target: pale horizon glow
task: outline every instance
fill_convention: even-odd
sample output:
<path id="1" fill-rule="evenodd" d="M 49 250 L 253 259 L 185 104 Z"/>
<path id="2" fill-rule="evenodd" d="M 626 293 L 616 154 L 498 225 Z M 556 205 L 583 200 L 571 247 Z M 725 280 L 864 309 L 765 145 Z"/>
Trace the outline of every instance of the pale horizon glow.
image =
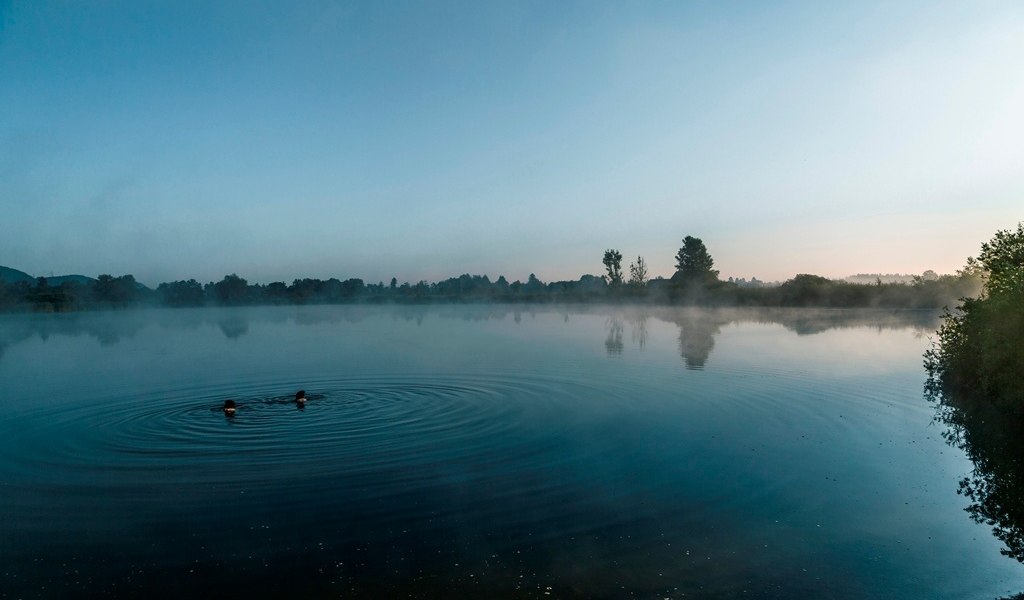
<path id="1" fill-rule="evenodd" d="M 1019 2 L 649 3 L 553 3 L 291 4 L 66 3 L 40 2 L 0 3 L 0 264 L 36 275 L 130 273 L 147 285 L 179 279 L 217 280 L 232 272 L 258 283 L 307 277 L 430 282 L 465 273 L 551 281 L 601 273 L 604 249 L 617 248 L 627 264 L 642 254 L 653 276 L 672 276 L 674 255 L 686 234 L 703 238 L 722 276 L 781 281 L 803 272 L 838 278 L 859 273 L 953 273 L 998 230 L 1013 228 L 1024 216 L 1024 9 Z"/>

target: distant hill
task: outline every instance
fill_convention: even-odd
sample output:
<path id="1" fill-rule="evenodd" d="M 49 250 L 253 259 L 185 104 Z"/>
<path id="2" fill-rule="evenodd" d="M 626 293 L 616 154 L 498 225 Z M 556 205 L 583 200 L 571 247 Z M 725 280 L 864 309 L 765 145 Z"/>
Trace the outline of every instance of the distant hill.
<path id="1" fill-rule="evenodd" d="M 0 266 L 0 281 L 7 283 L 16 283 L 20 281 L 34 282 L 35 278 L 28 274 L 22 271 L 2 266 Z"/>
<path id="2" fill-rule="evenodd" d="M 23 281 L 34 284 L 37 278 L 22 271 L 8 267 L 0 266 L 0 281 L 10 284 Z M 55 287 L 60 285 L 65 282 L 81 284 L 88 284 L 96 281 L 96 279 L 82 275 L 72 274 L 71 275 L 51 276 L 46 278 L 48 285 Z"/>

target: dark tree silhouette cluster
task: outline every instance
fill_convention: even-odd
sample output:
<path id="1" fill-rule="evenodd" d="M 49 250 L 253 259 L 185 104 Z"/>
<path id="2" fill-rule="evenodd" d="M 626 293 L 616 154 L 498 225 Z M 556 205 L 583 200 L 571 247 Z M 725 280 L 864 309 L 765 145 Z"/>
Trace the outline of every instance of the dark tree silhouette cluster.
<path id="1" fill-rule="evenodd" d="M 673 280 L 689 284 L 711 284 L 717 281 L 719 272 L 713 269 L 714 262 L 701 238 L 686 236 L 683 240 L 683 245 L 676 254 L 676 272 L 673 276 Z"/>

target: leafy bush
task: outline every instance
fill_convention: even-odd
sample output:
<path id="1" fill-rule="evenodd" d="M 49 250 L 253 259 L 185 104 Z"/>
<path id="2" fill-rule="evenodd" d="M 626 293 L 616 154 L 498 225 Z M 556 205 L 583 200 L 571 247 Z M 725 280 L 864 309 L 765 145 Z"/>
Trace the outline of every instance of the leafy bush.
<path id="1" fill-rule="evenodd" d="M 985 280 L 980 298 L 965 298 L 956 310 L 945 314 L 943 324 L 939 331 L 937 344 L 926 356 L 926 367 L 929 371 L 932 386 L 985 399 L 1018 416 L 1024 416 L 1024 225 L 1018 224 L 1016 231 L 999 231 L 991 241 L 982 245 L 982 251 L 977 260 L 968 259 L 968 269 L 979 269 Z"/>

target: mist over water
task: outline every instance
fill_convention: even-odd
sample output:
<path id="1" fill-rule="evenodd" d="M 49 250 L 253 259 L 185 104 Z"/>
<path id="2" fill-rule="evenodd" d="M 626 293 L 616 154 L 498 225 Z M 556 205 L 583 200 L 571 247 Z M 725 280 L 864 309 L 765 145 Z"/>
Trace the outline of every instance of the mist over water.
<path id="1" fill-rule="evenodd" d="M 1000 555 L 998 541 L 965 515 L 956 485 L 972 467 L 959 451 L 946 445 L 922 392 L 921 355 L 939 318 L 935 312 L 815 311 L 701 311 L 692 308 L 489 306 L 380 307 L 354 306 L 211 309 L 0 316 L 0 450 L 5 457 L 0 466 L 0 588 L 7 597 L 180 596 L 192 590 L 260 597 L 309 594 L 366 597 L 678 597 L 991 598 L 1024 590 L 1020 566 Z M 218 408 L 229 397 L 240 405 L 233 417 Z M 311 397 L 303 408 L 290 400 L 300 387 Z"/>

